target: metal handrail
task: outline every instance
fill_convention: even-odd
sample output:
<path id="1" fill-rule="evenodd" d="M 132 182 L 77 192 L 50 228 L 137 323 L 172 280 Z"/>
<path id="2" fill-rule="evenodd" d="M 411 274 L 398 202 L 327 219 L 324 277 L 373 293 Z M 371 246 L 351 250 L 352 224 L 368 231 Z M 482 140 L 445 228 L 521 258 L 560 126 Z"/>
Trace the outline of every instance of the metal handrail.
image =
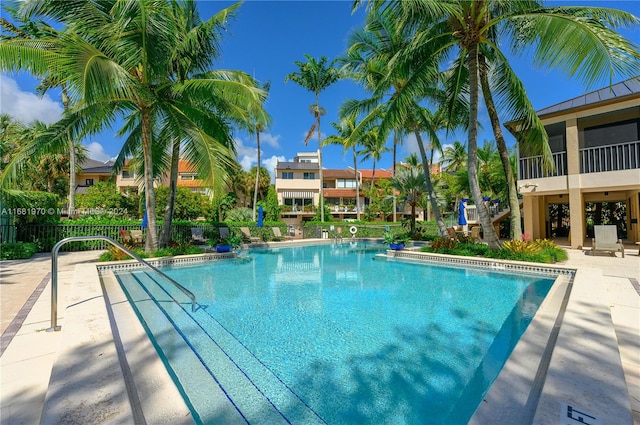
<path id="1" fill-rule="evenodd" d="M 159 270 L 159 269 L 149 263 L 111 238 L 104 236 L 76 236 L 63 239 L 56 243 L 52 249 L 51 276 L 52 274 L 51 301 L 51 327 L 47 329 L 48 332 L 61 330 L 61 326 L 57 326 L 57 291 L 58 283 L 57 262 L 58 252 L 61 246 L 69 242 L 76 241 L 82 241 L 101 240 L 109 242 L 139 262 L 147 266 L 162 276 L 179 289 L 192 300 L 192 311 L 195 311 L 196 305 L 195 295 L 179 283 Z"/>

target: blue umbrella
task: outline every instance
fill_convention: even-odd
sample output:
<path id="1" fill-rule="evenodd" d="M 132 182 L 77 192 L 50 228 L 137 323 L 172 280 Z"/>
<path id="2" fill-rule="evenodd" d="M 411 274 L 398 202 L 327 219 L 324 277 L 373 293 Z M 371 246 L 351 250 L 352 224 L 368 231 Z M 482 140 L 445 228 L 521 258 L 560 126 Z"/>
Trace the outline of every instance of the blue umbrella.
<path id="1" fill-rule="evenodd" d="M 465 206 L 466 198 L 463 198 L 459 203 L 459 212 L 458 225 L 463 225 L 461 226 L 467 225 L 467 222 L 465 216 Z"/>
<path id="2" fill-rule="evenodd" d="M 146 209 L 145 207 L 143 219 L 141 225 L 142 228 L 147 228 L 148 224 L 148 218 Z"/>
<path id="3" fill-rule="evenodd" d="M 263 209 L 262 205 L 259 205 L 258 210 L 257 226 L 260 227 L 264 226 L 263 225 Z"/>

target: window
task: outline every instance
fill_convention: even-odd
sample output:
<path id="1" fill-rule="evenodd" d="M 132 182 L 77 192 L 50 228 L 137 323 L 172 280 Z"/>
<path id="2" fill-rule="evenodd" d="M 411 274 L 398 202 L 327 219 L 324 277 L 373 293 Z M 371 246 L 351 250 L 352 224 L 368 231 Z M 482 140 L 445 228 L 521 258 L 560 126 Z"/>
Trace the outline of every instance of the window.
<path id="1" fill-rule="evenodd" d="M 598 126 L 590 127 L 584 129 L 584 148 L 588 148 L 606 145 L 626 143 L 639 140 L 639 134 L 640 120 L 636 119 L 606 124 Z"/>
<path id="2" fill-rule="evenodd" d="M 315 173 L 313 172 L 305 172 L 303 176 L 303 179 L 308 180 L 314 180 L 315 178 Z"/>
<path id="3" fill-rule="evenodd" d="M 293 172 L 282 172 L 282 179 L 293 179 Z"/>
<path id="4" fill-rule="evenodd" d="M 180 174 L 180 179 L 183 180 L 191 180 L 191 181 L 196 179 L 197 177 L 197 175 L 189 174 L 182 174 L 181 176 Z"/>
<path id="5" fill-rule="evenodd" d="M 122 170 L 122 177 L 123 179 L 127 179 L 134 178 L 135 176 L 134 172 L 129 170 Z"/>
<path id="6" fill-rule="evenodd" d="M 90 186 L 94 185 L 94 179 L 86 179 L 85 184 L 86 186 Z"/>
<path id="7" fill-rule="evenodd" d="M 337 179 L 336 186 L 338 188 L 354 188 L 356 187 L 356 183 L 355 179 Z"/>

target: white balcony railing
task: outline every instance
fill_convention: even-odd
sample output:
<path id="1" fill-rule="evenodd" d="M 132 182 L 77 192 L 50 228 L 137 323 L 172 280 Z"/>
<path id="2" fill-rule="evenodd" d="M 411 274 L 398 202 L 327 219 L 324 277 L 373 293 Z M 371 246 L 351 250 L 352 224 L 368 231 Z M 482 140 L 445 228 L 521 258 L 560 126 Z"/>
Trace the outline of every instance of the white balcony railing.
<path id="1" fill-rule="evenodd" d="M 532 179 L 546 177 L 562 176 L 567 174 L 567 166 L 566 151 L 551 154 L 553 155 L 554 170 L 548 171 L 544 171 L 542 165 L 542 157 L 541 155 L 530 157 L 524 157 L 519 160 L 519 180 Z"/>
<path id="2" fill-rule="evenodd" d="M 636 169 L 640 168 L 640 140 L 632 142 L 581 149 L 579 153 L 580 161 L 580 173 L 588 173 L 612 171 Z"/>
<path id="3" fill-rule="evenodd" d="M 636 169 L 640 169 L 640 141 L 630 142 L 579 149 L 579 155 L 580 173 L 584 174 L 588 173 Z M 542 156 L 524 157 L 519 159 L 519 179 L 522 180 L 567 175 L 567 157 L 566 152 L 558 152 L 553 154 L 553 161 L 555 165 L 555 171 L 544 172 L 542 168 Z"/>

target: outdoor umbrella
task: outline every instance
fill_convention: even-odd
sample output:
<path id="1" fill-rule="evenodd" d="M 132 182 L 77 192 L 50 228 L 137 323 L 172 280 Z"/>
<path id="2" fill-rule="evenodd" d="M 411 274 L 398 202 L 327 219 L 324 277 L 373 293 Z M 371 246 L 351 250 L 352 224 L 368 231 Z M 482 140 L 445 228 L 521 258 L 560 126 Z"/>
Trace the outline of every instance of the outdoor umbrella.
<path id="1" fill-rule="evenodd" d="M 258 212 L 257 225 L 258 227 L 262 227 L 263 225 L 263 208 L 261 204 L 258 208 Z"/>

